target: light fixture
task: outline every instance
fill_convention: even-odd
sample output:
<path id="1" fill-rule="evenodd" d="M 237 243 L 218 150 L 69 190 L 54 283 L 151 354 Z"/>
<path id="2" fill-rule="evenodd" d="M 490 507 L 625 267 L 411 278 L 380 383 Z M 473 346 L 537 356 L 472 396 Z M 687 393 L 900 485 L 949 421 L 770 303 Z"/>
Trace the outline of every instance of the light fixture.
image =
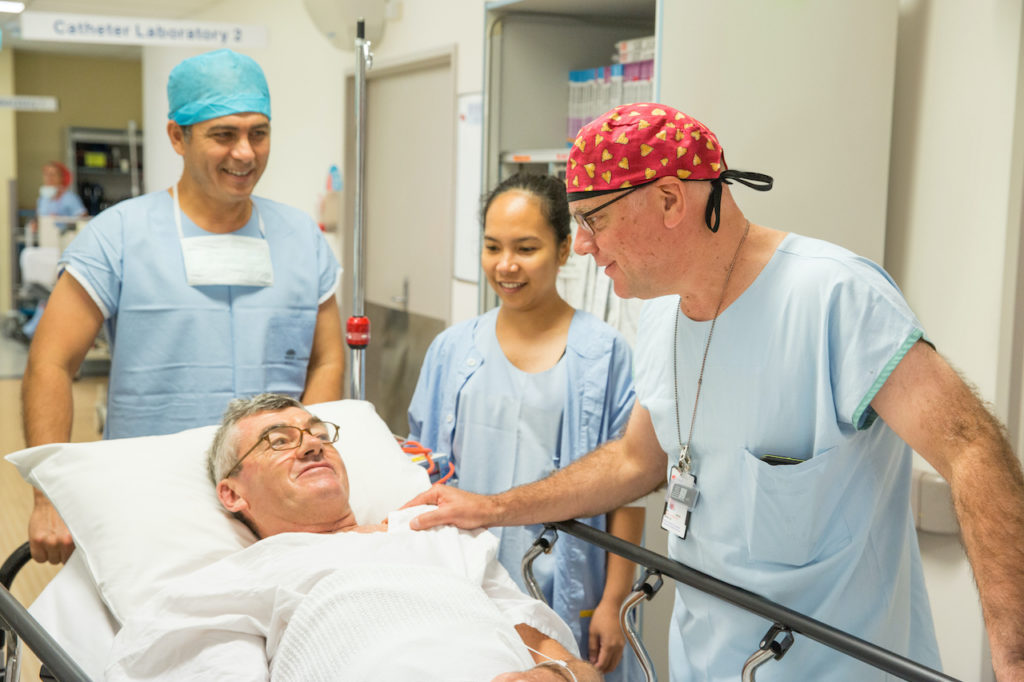
<path id="1" fill-rule="evenodd" d="M 23 2 L 19 2 L 7 0 L 0 0 L 0 13 L 11 13 L 15 14 L 20 13 L 25 9 L 25 5 Z"/>
<path id="2" fill-rule="evenodd" d="M 374 47 L 378 47 L 384 32 L 389 1 L 385 0 L 304 0 L 305 7 L 316 28 L 338 49 L 350 51 L 354 49 L 357 19 L 364 19 L 365 38 L 372 43 Z"/>

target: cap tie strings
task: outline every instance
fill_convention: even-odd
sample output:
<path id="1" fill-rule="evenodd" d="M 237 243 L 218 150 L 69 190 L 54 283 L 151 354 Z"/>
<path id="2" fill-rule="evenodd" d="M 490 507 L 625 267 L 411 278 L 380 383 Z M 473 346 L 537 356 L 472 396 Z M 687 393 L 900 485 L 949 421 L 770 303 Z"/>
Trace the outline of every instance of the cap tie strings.
<path id="1" fill-rule="evenodd" d="M 719 177 L 711 180 L 711 190 L 705 213 L 706 225 L 713 233 L 717 233 L 720 225 L 720 207 L 722 191 L 722 183 L 731 184 L 730 180 L 734 180 L 739 183 L 757 191 L 769 191 L 773 185 L 773 178 L 765 174 L 754 172 L 728 169 L 722 172 Z"/>

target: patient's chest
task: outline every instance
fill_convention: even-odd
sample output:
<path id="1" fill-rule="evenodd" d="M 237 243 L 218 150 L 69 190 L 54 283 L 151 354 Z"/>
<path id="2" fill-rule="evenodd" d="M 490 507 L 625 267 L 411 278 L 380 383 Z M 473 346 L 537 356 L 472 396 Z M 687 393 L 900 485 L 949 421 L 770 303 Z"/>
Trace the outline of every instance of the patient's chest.
<path id="1" fill-rule="evenodd" d="M 449 570 L 433 567 L 396 564 L 365 564 L 338 568 L 318 582 L 296 607 L 272 649 L 268 640 L 271 680 L 286 682 L 337 678 L 338 671 L 345 671 L 345 679 L 423 680 L 428 670 L 436 670 L 439 681 L 487 679 L 506 671 L 529 667 L 531 658 L 514 630 L 479 586 Z M 436 655 L 452 642 L 458 642 L 458 656 L 446 657 L 443 672 Z"/>

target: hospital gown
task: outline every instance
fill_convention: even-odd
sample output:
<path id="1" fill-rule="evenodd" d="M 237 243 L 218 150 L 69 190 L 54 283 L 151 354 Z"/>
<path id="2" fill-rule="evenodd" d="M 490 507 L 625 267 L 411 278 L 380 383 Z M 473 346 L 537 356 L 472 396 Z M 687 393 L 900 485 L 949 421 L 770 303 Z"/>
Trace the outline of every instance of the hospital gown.
<path id="1" fill-rule="evenodd" d="M 491 534 L 446 527 L 417 532 L 409 530 L 407 521 L 430 508 L 419 507 L 391 513 L 387 532 L 322 534 L 290 533 L 273 536 L 169 585 L 126 622 L 117 637 L 106 672 L 108 680 L 161 680 L 214 679 L 302 681 L 311 679 L 438 682 L 488 680 L 499 673 L 530 668 L 535 663 L 513 627 L 522 622 L 561 642 L 571 653 L 578 653 L 570 631 L 548 607 L 520 592 L 496 559 L 496 542 Z"/>
<path id="2" fill-rule="evenodd" d="M 707 355 L 691 450 L 700 494 L 684 540 L 669 534 L 669 554 L 686 564 L 920 662 L 936 668 L 940 666 L 910 506 L 911 451 L 871 409 L 871 400 L 904 354 L 924 333 L 890 278 L 878 266 L 833 244 L 788 234 L 754 283 L 719 316 Z M 680 448 L 676 412 L 680 412 L 685 440 L 710 322 L 695 322 L 680 314 L 677 349 L 672 344 L 679 297 L 673 296 L 650 300 L 642 313 L 636 353 L 637 398 L 650 413 L 657 438 L 674 465 Z M 670 637 L 673 682 L 737 679 L 745 658 L 755 650 L 771 623 L 691 588 L 679 585 Z M 889 680 L 878 670 L 798 635 L 787 656 L 758 670 L 758 680 Z M 678 406 L 671 377 L 674 353 L 678 353 Z M 773 454 L 799 463 L 773 466 L 762 459 Z"/>
<path id="3" fill-rule="evenodd" d="M 105 317 L 112 351 L 105 438 L 114 438 L 173 433 L 196 426 L 217 423 L 229 399 L 272 391 L 299 397 L 304 389 L 319 306 L 334 294 L 342 270 L 317 226 L 301 211 L 266 199 L 252 197 L 256 209 L 237 235 L 261 238 L 258 221 L 262 216 L 273 265 L 274 283 L 271 287 L 235 286 L 190 286 L 187 281 L 171 196 L 164 190 L 121 202 L 96 217 L 65 251 L 60 264 L 80 283 Z M 182 229 L 185 237 L 210 235 L 182 214 Z"/>

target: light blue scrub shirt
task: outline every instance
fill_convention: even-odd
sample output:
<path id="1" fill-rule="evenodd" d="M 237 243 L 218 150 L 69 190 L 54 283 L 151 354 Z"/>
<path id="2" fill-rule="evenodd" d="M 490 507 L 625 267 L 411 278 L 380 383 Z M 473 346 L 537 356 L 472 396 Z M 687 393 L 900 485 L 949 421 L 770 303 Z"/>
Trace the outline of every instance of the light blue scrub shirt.
<path id="1" fill-rule="evenodd" d="M 498 463 L 499 479 L 486 484 L 487 489 L 502 490 L 519 483 L 535 480 L 555 468 L 564 467 L 623 431 L 634 401 L 631 373 L 631 353 L 627 342 L 615 329 L 586 312 L 576 311 L 570 326 L 565 354 L 560 435 L 550 460 L 534 459 L 532 467 L 510 470 L 506 461 Z M 437 452 L 454 453 L 457 474 L 463 458 L 482 465 L 491 452 L 461 453 L 455 446 L 467 387 L 487 360 L 487 348 L 499 345 L 493 336 L 498 308 L 449 328 L 435 338 L 426 355 L 409 411 L 410 438 Z M 581 618 L 580 612 L 596 608 L 604 589 L 606 555 L 601 549 L 565 534 L 560 534 L 552 554 L 554 558 L 551 587 L 551 606 L 571 628 L 584 658 L 588 655 L 589 618 Z M 610 681 L 640 679 L 639 664 L 628 647 L 617 670 L 605 678 Z M 485 423 L 471 426 L 480 432 L 466 438 L 476 443 L 485 442 L 488 437 L 509 438 L 504 428 L 498 434 Z M 473 393 L 491 390 L 507 395 L 511 387 L 482 382 L 471 387 Z M 521 556 L 503 564 L 517 582 L 521 582 Z M 606 529 L 605 515 L 579 520 L 602 530 Z M 477 343 L 478 333 L 488 337 L 482 347 Z M 476 479 L 483 473 L 479 469 L 469 477 Z"/>
<path id="2" fill-rule="evenodd" d="M 481 494 L 495 494 L 547 476 L 559 468 L 561 433 L 563 425 L 567 370 L 564 356 L 551 368 L 544 372 L 528 373 L 516 368 L 506 357 L 498 341 L 495 328 L 496 316 L 484 317 L 475 330 L 474 342 L 485 358 L 477 370 L 466 380 L 458 403 L 452 452 L 456 454 L 457 487 Z M 523 591 L 527 591 L 521 570 L 521 560 L 542 530 L 541 525 L 490 528 L 499 539 L 498 559 Z M 553 602 L 554 558 L 551 554 L 542 554 L 532 563 L 533 574 L 548 604 Z"/>
<path id="3" fill-rule="evenodd" d="M 263 219 L 274 272 L 274 284 L 269 287 L 229 286 L 188 286 L 170 194 L 160 191 L 118 203 L 92 220 L 61 256 L 61 264 L 86 290 L 106 318 L 112 353 L 105 438 L 164 434 L 218 422 L 229 399 L 271 391 L 299 397 L 304 387 L 319 305 L 333 295 L 342 271 L 319 229 L 305 213 L 279 203 L 253 196 L 255 210 L 249 222 L 235 234 L 261 238 L 257 214 Z M 182 214 L 182 229 L 185 237 L 210 235 Z"/>
<path id="4" fill-rule="evenodd" d="M 50 215 L 72 217 L 86 214 L 86 210 L 81 200 L 76 193 L 68 189 L 58 197 L 50 199 L 42 197 L 37 197 L 36 212 L 37 216 Z"/>
<path id="5" fill-rule="evenodd" d="M 719 316 L 708 353 L 691 449 L 700 493 L 685 541 L 670 534 L 668 553 L 679 561 L 934 668 L 940 665 L 910 506 L 911 451 L 873 411 L 869 403 L 905 353 L 924 332 L 889 276 L 880 267 L 833 244 L 789 234 L 753 284 Z M 693 407 L 697 380 L 710 322 L 695 322 L 680 314 L 678 349 L 672 347 L 677 296 L 649 300 L 641 316 L 635 362 L 638 399 L 649 410 L 659 442 L 669 456 L 665 469 L 676 462 L 679 450 L 672 372 L 674 351 L 678 353 L 679 414 L 685 441 Z M 683 585 L 678 587 L 670 639 L 672 680 L 734 680 L 772 623 Z M 880 671 L 799 635 L 783 660 L 770 662 L 757 671 L 758 681 L 891 679 Z M 769 454 L 804 460 L 800 464 L 771 466 L 760 459 Z"/>

